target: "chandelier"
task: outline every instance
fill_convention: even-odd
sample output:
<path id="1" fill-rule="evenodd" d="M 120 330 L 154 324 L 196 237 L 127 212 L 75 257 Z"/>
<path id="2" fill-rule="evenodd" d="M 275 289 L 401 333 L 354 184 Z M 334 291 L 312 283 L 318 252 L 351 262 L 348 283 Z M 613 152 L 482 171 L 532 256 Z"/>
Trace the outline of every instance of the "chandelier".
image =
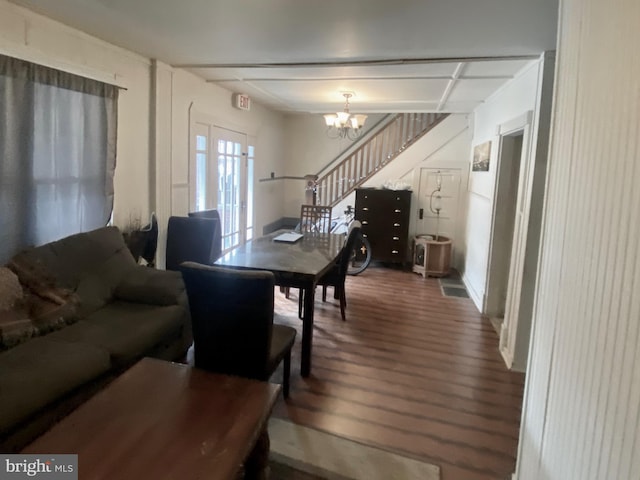
<path id="1" fill-rule="evenodd" d="M 346 91 L 342 93 L 345 98 L 345 106 L 343 111 L 332 114 L 325 114 L 324 117 L 327 127 L 327 134 L 331 139 L 343 138 L 347 138 L 351 140 L 355 140 L 361 136 L 363 131 L 362 129 L 368 115 L 356 114 L 351 114 L 349 110 L 349 100 L 354 94 Z"/>

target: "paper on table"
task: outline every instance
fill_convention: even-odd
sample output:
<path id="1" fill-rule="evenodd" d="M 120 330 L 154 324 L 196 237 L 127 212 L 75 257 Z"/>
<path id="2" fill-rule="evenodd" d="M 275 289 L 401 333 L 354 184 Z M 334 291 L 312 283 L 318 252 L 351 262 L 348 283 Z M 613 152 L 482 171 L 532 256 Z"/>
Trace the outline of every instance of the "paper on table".
<path id="1" fill-rule="evenodd" d="M 293 232 L 286 232 L 274 237 L 273 241 L 285 242 L 290 243 L 294 243 L 301 239 L 303 236 L 302 234 Z"/>

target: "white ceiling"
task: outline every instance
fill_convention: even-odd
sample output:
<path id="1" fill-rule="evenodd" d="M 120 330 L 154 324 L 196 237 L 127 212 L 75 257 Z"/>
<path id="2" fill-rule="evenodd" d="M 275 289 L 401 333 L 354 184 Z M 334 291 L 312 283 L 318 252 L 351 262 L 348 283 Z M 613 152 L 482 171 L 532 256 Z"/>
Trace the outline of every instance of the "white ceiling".
<path id="1" fill-rule="evenodd" d="M 469 112 L 543 51 L 555 49 L 558 0 L 144 0 L 11 0 L 16 3 L 112 43 L 174 66 L 185 68 L 209 81 L 236 92 L 249 94 L 253 100 L 284 112 L 331 112 L 343 109 L 342 91 L 354 92 L 351 111 L 365 113 L 438 111 L 449 112 Z"/>

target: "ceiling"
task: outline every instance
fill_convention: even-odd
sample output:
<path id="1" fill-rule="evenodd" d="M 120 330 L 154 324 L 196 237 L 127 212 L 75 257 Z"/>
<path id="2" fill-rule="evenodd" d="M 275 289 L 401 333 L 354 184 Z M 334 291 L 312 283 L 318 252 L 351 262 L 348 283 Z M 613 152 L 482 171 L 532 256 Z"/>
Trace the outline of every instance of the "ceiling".
<path id="1" fill-rule="evenodd" d="M 342 110 L 344 102 L 341 92 L 354 92 L 351 111 L 359 113 L 415 112 L 469 112 L 544 51 L 555 49 L 558 0 L 181 0 L 11 0 L 18 4 L 127 49 L 189 71 L 229 90 L 250 95 L 253 100 L 279 111 L 322 113 Z"/>

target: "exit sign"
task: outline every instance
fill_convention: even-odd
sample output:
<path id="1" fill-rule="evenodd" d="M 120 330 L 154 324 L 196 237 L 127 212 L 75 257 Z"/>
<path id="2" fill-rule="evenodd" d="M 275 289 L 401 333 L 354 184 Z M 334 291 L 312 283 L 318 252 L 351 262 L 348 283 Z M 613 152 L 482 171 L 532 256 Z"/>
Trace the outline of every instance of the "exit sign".
<path id="1" fill-rule="evenodd" d="M 250 109 L 250 98 L 248 95 L 244 94 L 234 94 L 233 97 L 233 103 L 234 107 L 243 110 L 249 111 Z"/>

